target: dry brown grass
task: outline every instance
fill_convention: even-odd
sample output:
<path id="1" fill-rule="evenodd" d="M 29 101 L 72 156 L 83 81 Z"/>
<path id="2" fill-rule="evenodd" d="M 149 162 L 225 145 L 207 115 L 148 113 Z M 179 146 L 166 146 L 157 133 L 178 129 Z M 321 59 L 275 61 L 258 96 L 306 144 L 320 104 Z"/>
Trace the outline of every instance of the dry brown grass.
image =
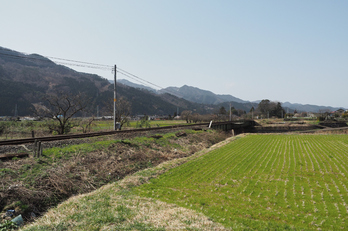
<path id="1" fill-rule="evenodd" d="M 201 150 L 212 145 L 213 143 L 228 137 L 224 134 L 206 132 L 199 134 L 190 134 L 186 137 L 181 137 L 177 139 L 170 139 L 170 143 L 175 144 L 183 148 L 174 148 L 170 145 L 166 146 L 160 146 L 154 142 L 149 145 L 137 146 L 133 146 L 126 143 L 115 143 L 105 148 L 87 153 L 82 153 L 78 152 L 74 153 L 68 158 L 64 157 L 50 160 L 43 158 L 38 159 L 30 158 L 4 162 L 0 162 L 0 169 L 6 169 L 12 173 L 0 172 L 0 212 L 4 212 L 7 209 L 14 209 L 26 219 L 31 220 L 31 211 L 40 216 L 48 207 L 55 206 L 60 202 L 74 195 L 90 192 L 110 182 L 122 179 L 128 175 L 150 166 L 156 166 L 163 162 L 192 155 L 196 151 Z M 25 206 L 17 206 L 18 202 Z M 35 170 L 36 167 L 40 167 L 40 170 Z M 141 181 L 147 180 L 144 176 Z"/>
<path id="2" fill-rule="evenodd" d="M 120 189 L 116 184 L 110 184 L 98 190 L 88 194 L 76 196 L 63 203 L 56 208 L 50 210 L 42 217 L 34 223 L 23 228 L 22 230 L 34 230 L 46 228 L 50 229 L 54 229 L 60 226 L 60 224 L 69 224 L 68 230 L 87 230 L 91 229 L 108 230 L 118 230 L 123 229 L 132 230 L 136 230 L 136 224 L 141 224 L 150 229 L 159 229 L 164 228 L 167 230 L 185 230 L 189 229 L 208 230 L 228 230 L 220 224 L 213 222 L 207 217 L 202 214 L 192 210 L 180 207 L 174 204 L 170 204 L 148 198 L 143 198 L 136 196 L 127 195 L 126 197 L 118 194 Z M 110 206 L 102 209 L 116 217 L 120 215 L 117 209 L 120 205 L 128 209 L 131 216 L 125 218 L 125 220 L 119 223 L 111 222 L 107 222 L 100 224 L 95 224 L 92 217 L 85 216 L 85 214 L 91 214 L 98 216 L 97 211 L 93 208 L 93 204 L 98 203 L 98 200 L 102 200 L 106 192 L 111 197 L 110 202 Z M 80 210 L 83 206 L 83 211 Z"/>
<path id="3" fill-rule="evenodd" d="M 51 229 L 64 226 L 68 230 L 86 230 L 90 229 L 109 230 L 118 230 L 122 229 L 137 230 L 137 225 L 141 225 L 150 229 L 183 230 L 187 229 L 208 230 L 228 230 L 220 224 L 213 222 L 207 217 L 202 214 L 195 211 L 149 198 L 143 198 L 132 194 L 129 189 L 142 184 L 155 177 L 167 171 L 188 161 L 201 156 L 212 150 L 216 149 L 237 138 L 237 137 L 232 137 L 207 149 L 198 152 L 191 156 L 183 158 L 171 160 L 160 164 L 155 167 L 146 169 L 125 177 L 124 179 L 114 183 L 106 185 L 90 193 L 72 197 L 55 208 L 51 209 L 42 217 L 34 223 L 23 228 L 22 230 Z M 100 214 L 105 212 L 113 217 L 119 218 L 122 214 L 118 209 L 121 205 L 128 212 L 123 214 L 124 218 L 121 222 L 104 222 L 101 224 L 93 220 Z M 101 211 L 95 206 L 107 200 L 108 206 L 104 206 Z M 237 136 L 242 138 L 243 135 Z"/>

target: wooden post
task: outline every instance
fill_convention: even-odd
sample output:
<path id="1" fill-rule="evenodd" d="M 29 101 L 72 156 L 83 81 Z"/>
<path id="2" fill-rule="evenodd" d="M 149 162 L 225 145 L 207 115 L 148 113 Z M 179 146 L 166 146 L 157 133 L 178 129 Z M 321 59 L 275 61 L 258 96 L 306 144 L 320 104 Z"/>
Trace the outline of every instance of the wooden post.
<path id="1" fill-rule="evenodd" d="M 33 129 L 31 132 L 32 136 L 33 139 L 35 137 L 35 133 Z"/>
<path id="2" fill-rule="evenodd" d="M 33 157 L 35 158 L 36 157 L 37 147 L 37 141 L 35 138 L 34 146 L 33 150 L 34 149 Z"/>
<path id="3" fill-rule="evenodd" d="M 40 143 L 40 149 L 39 156 L 42 156 L 43 150 L 43 146 L 41 145 L 41 141 Z"/>
<path id="4" fill-rule="evenodd" d="M 41 147 L 41 141 L 39 141 L 38 144 L 38 148 L 37 157 L 40 157 Z"/>

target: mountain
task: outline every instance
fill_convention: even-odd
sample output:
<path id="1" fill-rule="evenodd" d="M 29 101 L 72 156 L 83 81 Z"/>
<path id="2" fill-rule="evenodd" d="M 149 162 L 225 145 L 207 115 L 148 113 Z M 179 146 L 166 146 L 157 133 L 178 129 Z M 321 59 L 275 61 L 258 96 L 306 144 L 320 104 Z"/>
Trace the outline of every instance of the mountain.
<path id="1" fill-rule="evenodd" d="M 198 88 L 185 85 L 179 88 L 177 87 L 169 87 L 162 89 L 158 91 L 150 87 L 145 86 L 140 84 L 136 84 L 124 79 L 117 81 L 128 86 L 140 89 L 143 89 L 160 94 L 168 93 L 187 100 L 193 102 L 201 104 L 214 104 L 216 105 L 225 102 L 229 102 L 246 103 L 249 101 L 245 101 L 231 95 L 219 95 L 214 93 L 210 91 L 204 90 Z M 111 79 L 110 81 L 112 84 L 113 82 Z"/>
<path id="2" fill-rule="evenodd" d="M 294 104 L 287 102 L 283 103 L 282 102 L 282 107 L 286 107 L 291 109 L 296 110 L 299 112 L 301 111 L 304 112 L 312 112 L 329 111 L 335 111 L 341 108 L 337 107 L 323 106 L 321 106 L 306 104 L 305 105 L 296 103 Z"/>
<path id="3" fill-rule="evenodd" d="M 84 115 L 94 115 L 98 106 L 100 115 L 111 115 L 106 109 L 113 103 L 113 85 L 107 80 L 97 75 L 78 72 L 62 65 L 58 65 L 49 59 L 37 54 L 32 54 L 28 55 L 5 48 L 0 47 L 0 116 L 13 116 L 17 110 L 19 116 L 29 115 L 33 113 L 34 109 L 34 105 L 43 104 L 48 94 L 62 92 L 82 93 L 90 100 L 89 107 L 90 112 Z M 251 107 L 257 108 L 257 102 L 251 102 L 245 101 L 230 95 L 221 95 L 215 94 L 209 91 L 185 85 L 181 87 L 170 87 L 157 91 L 151 88 L 125 80 L 118 80 L 117 89 L 118 98 L 122 97 L 128 100 L 132 105 L 132 114 L 165 115 L 173 115 L 179 107 L 180 113 L 184 110 L 190 110 L 202 114 L 212 113 L 218 111 L 221 106 L 228 108 L 230 103 L 236 109 L 240 109 L 248 112 Z M 336 110 L 339 108 L 310 105 L 293 104 L 286 102 L 282 106 L 291 110 L 317 112 L 321 110 Z"/>
<path id="4" fill-rule="evenodd" d="M 149 87 L 139 84 L 134 83 L 129 81 L 125 79 L 124 79 L 117 80 L 117 83 L 120 83 L 124 85 L 139 89 L 144 89 L 149 91 L 152 92 L 156 93 L 157 91 L 154 89 L 150 87 Z M 115 81 L 112 80 L 112 81 L 109 82 L 113 84 L 113 82 Z"/>
<path id="5" fill-rule="evenodd" d="M 34 110 L 34 105 L 45 103 L 47 95 L 51 93 L 64 92 L 76 93 L 80 92 L 85 94 L 86 98 L 90 99 L 89 108 L 90 112 L 85 115 L 95 115 L 98 105 L 100 115 L 108 115 L 113 114 L 107 111 L 108 107 L 113 104 L 113 84 L 110 84 L 108 80 L 96 75 L 78 72 L 62 65 L 58 65 L 47 58 L 36 54 L 27 55 L 22 53 L 5 48 L 0 47 L 0 116 L 14 116 L 16 107 L 19 116 L 32 115 Z M 149 90 L 145 90 L 124 85 L 118 81 L 117 88 L 117 98 L 123 97 L 128 100 L 132 106 L 132 114 L 165 115 L 173 115 L 179 107 L 180 112 L 184 110 L 192 110 L 203 114 L 212 112 L 212 108 L 208 107 L 166 94 L 159 95 Z"/>
<path id="6" fill-rule="evenodd" d="M 26 55 L 22 53 L 1 47 L 0 48 L 0 84 L 1 88 L 0 95 L 0 116 L 10 115 L 14 115 L 14 111 L 17 104 L 19 116 L 33 114 L 33 104 L 42 102 L 47 94 L 58 92 L 63 92 L 67 91 L 76 93 L 83 92 L 88 97 L 93 99 L 90 106 L 94 105 L 98 102 L 98 97 L 103 95 L 108 89 L 109 82 L 107 80 L 92 74 L 81 73 L 61 65 L 58 65 L 46 58 L 37 54 Z"/>
<path id="7" fill-rule="evenodd" d="M 211 107 L 216 108 L 222 107 L 228 108 L 230 104 L 237 109 L 240 109 L 245 111 L 249 111 L 252 107 L 257 108 L 258 103 L 262 101 L 258 100 L 251 102 L 242 100 L 231 95 L 219 95 L 209 91 L 200 89 L 195 87 L 192 87 L 185 85 L 181 87 L 168 87 L 164 89 L 157 91 L 155 89 L 138 84 L 133 83 L 127 80 L 120 80 L 120 82 L 128 86 L 134 87 L 140 89 L 145 89 L 152 92 L 156 92 L 159 94 L 169 94 L 174 95 L 178 98 L 181 98 L 195 103 L 202 104 L 211 105 Z M 327 110 L 332 111 L 340 109 L 336 107 L 322 106 L 313 105 L 305 104 L 307 105 L 299 104 L 293 104 L 286 102 L 282 103 L 282 107 L 287 111 L 292 112 L 295 110 L 299 112 L 318 112 Z"/>
<path id="8" fill-rule="evenodd" d="M 184 99 L 181 99 L 169 94 L 164 94 L 158 95 L 143 89 L 135 88 L 119 83 L 117 85 L 117 93 L 119 97 L 123 97 L 129 101 L 132 105 L 132 114 L 134 115 L 138 114 L 157 115 L 173 115 L 179 107 L 180 113 L 184 110 L 191 110 L 201 114 L 211 113 L 212 109 L 207 108 L 203 105 L 191 102 Z M 110 95 L 112 92 L 113 86 L 110 86 Z"/>
<path id="9" fill-rule="evenodd" d="M 95 85 L 88 88 L 94 88 L 94 90 L 105 91 L 107 85 L 109 85 L 108 81 L 96 75 L 92 74 L 81 73 L 64 66 L 56 64 L 47 58 L 36 54 L 26 55 L 15 51 L 0 47 L 0 77 L 4 80 L 10 80 L 15 82 L 19 82 L 45 88 L 46 92 L 54 91 L 62 89 L 67 86 L 73 88 L 77 86 L 71 84 L 73 81 L 78 81 L 80 85 Z"/>
<path id="10" fill-rule="evenodd" d="M 216 105 L 225 102 L 231 102 L 231 101 L 239 103 L 247 103 L 247 101 L 242 100 L 231 95 L 222 95 L 214 94 L 213 92 L 205 90 L 200 89 L 195 87 L 185 85 L 179 88 L 177 87 L 170 87 L 163 89 L 159 91 L 160 93 L 165 92 L 169 92 L 170 94 L 174 94 L 180 97 L 193 102 L 203 104 L 209 104 Z"/>

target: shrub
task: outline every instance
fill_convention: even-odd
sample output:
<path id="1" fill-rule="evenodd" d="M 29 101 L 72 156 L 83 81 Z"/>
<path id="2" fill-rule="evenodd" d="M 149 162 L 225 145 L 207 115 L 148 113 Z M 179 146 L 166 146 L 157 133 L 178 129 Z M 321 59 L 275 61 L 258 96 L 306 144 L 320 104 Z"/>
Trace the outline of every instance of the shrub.
<path id="1" fill-rule="evenodd" d="M 47 127 L 48 128 L 50 133 L 55 134 L 61 134 L 61 127 L 58 121 L 51 120 L 47 120 L 45 123 L 45 127 Z M 74 126 L 74 124 L 69 121 L 65 125 L 63 134 L 65 134 L 69 133 Z"/>
<path id="2" fill-rule="evenodd" d="M 140 121 L 141 122 L 137 121 L 136 126 L 136 128 L 150 128 L 151 126 L 147 116 L 143 117 Z"/>
<path id="3" fill-rule="evenodd" d="M 5 221 L 4 223 L 0 223 L 0 231 L 4 231 L 13 230 L 17 229 L 17 227 L 15 223 L 11 221 Z"/>
<path id="4" fill-rule="evenodd" d="M 8 126 L 7 125 L 5 122 L 0 122 L 0 134 L 1 136 L 4 132 L 5 134 L 5 130 L 6 131 Z"/>

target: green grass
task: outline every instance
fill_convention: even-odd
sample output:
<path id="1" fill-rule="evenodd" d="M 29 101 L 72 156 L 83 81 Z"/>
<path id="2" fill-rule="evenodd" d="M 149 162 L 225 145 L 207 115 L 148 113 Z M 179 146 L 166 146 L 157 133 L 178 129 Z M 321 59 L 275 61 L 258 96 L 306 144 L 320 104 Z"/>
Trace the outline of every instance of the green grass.
<path id="1" fill-rule="evenodd" d="M 99 141 L 74 145 L 70 145 L 65 147 L 57 147 L 46 149 L 43 151 L 43 155 L 47 157 L 52 156 L 54 156 L 58 158 L 63 158 L 63 157 L 67 158 L 71 156 L 69 154 L 75 153 L 86 154 L 90 152 L 103 149 L 115 143 L 121 142 L 121 140 L 108 140 L 106 141 Z"/>
<path id="2" fill-rule="evenodd" d="M 23 185 L 23 190 L 30 190 L 41 193 L 43 185 L 49 185 L 43 189 L 48 192 L 46 199 L 35 197 L 37 193 L 17 193 L 21 196 L 10 198 L 6 205 L 10 204 L 14 201 L 22 201 L 28 205 L 37 204 L 42 202 L 42 207 L 54 205 L 60 200 L 65 199 L 73 194 L 81 193 L 92 190 L 112 181 L 118 180 L 122 178 L 126 175 L 142 169 L 152 167 L 163 161 L 184 156 L 188 153 L 193 153 L 191 148 L 195 143 L 189 143 L 189 139 L 198 139 L 197 144 L 204 143 L 200 148 L 213 144 L 211 136 L 218 137 L 221 141 L 225 136 L 218 133 L 213 133 L 201 131 L 192 131 L 188 130 L 187 133 L 193 133 L 186 137 L 176 137 L 175 133 L 157 134 L 162 136 L 158 139 L 150 137 L 138 137 L 121 140 L 115 140 L 114 136 L 99 138 L 92 138 L 88 139 L 88 143 L 84 143 L 59 147 L 45 148 L 41 157 L 37 158 L 28 158 L 18 161 L 14 160 L 6 162 L 0 167 L 0 182 L 3 186 L 5 192 L 12 185 Z M 33 197 L 35 199 L 27 199 L 27 194 L 29 198 Z"/>
<path id="3" fill-rule="evenodd" d="M 34 131 L 36 137 L 41 136 L 45 136 L 50 135 L 49 130 L 47 125 L 47 121 L 0 121 L 0 139 L 9 139 L 26 138 L 31 137 L 32 133 L 30 132 Z M 89 132 L 93 132 L 106 131 L 113 130 L 114 126 L 113 123 L 115 122 L 112 120 L 94 120 Z M 153 121 L 149 121 L 151 127 L 158 127 L 179 125 L 183 125 L 188 124 L 183 120 L 167 120 Z M 82 128 L 78 125 L 82 118 L 73 118 L 70 122 L 76 125 L 71 128 L 70 134 L 82 133 Z M 131 121 L 128 127 L 126 123 L 123 127 L 123 129 L 132 129 L 136 128 L 136 123 L 139 121 Z"/>
<path id="4" fill-rule="evenodd" d="M 93 142 L 74 145 L 69 145 L 65 147 L 56 147 L 43 150 L 43 155 L 46 157 L 65 158 L 69 158 L 71 154 L 79 153 L 80 154 L 87 154 L 90 152 L 98 150 L 102 150 L 112 145 L 113 144 L 121 142 L 129 145 L 134 147 L 145 146 L 151 146 L 151 144 L 157 144 L 163 147 L 169 146 L 178 147 L 180 146 L 169 142 L 169 139 L 176 139 L 175 133 L 165 133 L 161 139 L 157 139 L 150 137 L 145 136 L 132 138 L 131 140 L 127 139 L 121 140 L 115 140 L 95 141 Z M 194 131 L 188 130 L 187 133 L 202 133 L 202 131 Z"/>
<path id="5" fill-rule="evenodd" d="M 150 121 L 151 127 L 157 127 L 170 126 L 181 125 L 185 125 L 187 124 L 185 120 L 153 120 L 155 121 Z"/>
<path id="6" fill-rule="evenodd" d="M 171 229 L 168 223 L 176 219 L 181 223 L 175 229 L 202 230 L 193 224 L 197 220 L 188 213 L 179 212 L 180 218 L 174 213 L 159 220 L 156 218 L 173 210 L 173 204 L 202 213 L 214 221 L 234 230 L 346 230 L 348 191 L 346 177 L 348 173 L 347 157 L 348 137 L 341 135 L 250 135 L 236 140 L 222 147 L 205 154 L 191 156 L 186 160 L 192 160 L 182 165 L 176 164 L 180 159 L 170 165 L 165 164 L 152 169 L 146 169 L 131 176 L 125 183 L 119 182 L 108 185 L 89 194 L 78 196 L 69 200 L 51 211 L 34 226 L 29 226 L 26 230 L 102 230 L 106 229 L 117 230 L 160 230 Z M 146 145 L 152 138 L 143 137 L 136 140 L 128 140 L 131 145 Z M 148 184 L 137 186 L 152 178 Z M 195 224 L 205 225 L 207 220 Z M 155 179 L 162 171 L 168 171 Z M 209 227 L 205 230 L 216 230 Z M 168 202 L 160 205 L 161 201 Z"/>
<path id="7" fill-rule="evenodd" d="M 186 121 L 182 120 L 150 120 L 149 122 L 152 128 L 153 127 L 173 126 L 178 125 L 183 125 L 187 124 Z M 113 120 L 105 120 L 103 121 L 94 121 L 94 125 L 92 128 L 93 131 L 110 130 L 114 129 L 113 128 Z M 138 121 L 130 121 L 129 126 L 126 125 L 126 124 L 122 127 L 125 128 L 136 128 L 136 125 Z"/>
<path id="8" fill-rule="evenodd" d="M 131 192 L 132 188 L 145 182 L 149 179 L 155 177 L 168 170 L 198 156 L 202 155 L 208 151 L 204 150 L 186 158 L 176 159 L 163 163 L 153 168 L 149 168 L 135 173 L 118 182 L 106 185 L 88 194 L 78 195 L 67 200 L 55 208 L 50 209 L 43 217 L 39 218 L 36 222 L 25 227 L 21 230 L 123 230 L 189 230 L 223 230 L 223 227 L 219 224 L 211 221 L 200 213 L 171 204 L 166 204 L 150 198 L 141 198 Z"/>
<path id="9" fill-rule="evenodd" d="M 250 135 L 242 139 L 239 139 L 227 145 L 169 171 L 144 185 L 134 188 L 133 192 L 141 196 L 149 197 L 172 203 L 201 212 L 228 227 L 242 230 L 246 229 L 269 230 L 300 229 L 347 230 L 348 206 L 348 145 L 348 137 L 343 135 Z"/>

